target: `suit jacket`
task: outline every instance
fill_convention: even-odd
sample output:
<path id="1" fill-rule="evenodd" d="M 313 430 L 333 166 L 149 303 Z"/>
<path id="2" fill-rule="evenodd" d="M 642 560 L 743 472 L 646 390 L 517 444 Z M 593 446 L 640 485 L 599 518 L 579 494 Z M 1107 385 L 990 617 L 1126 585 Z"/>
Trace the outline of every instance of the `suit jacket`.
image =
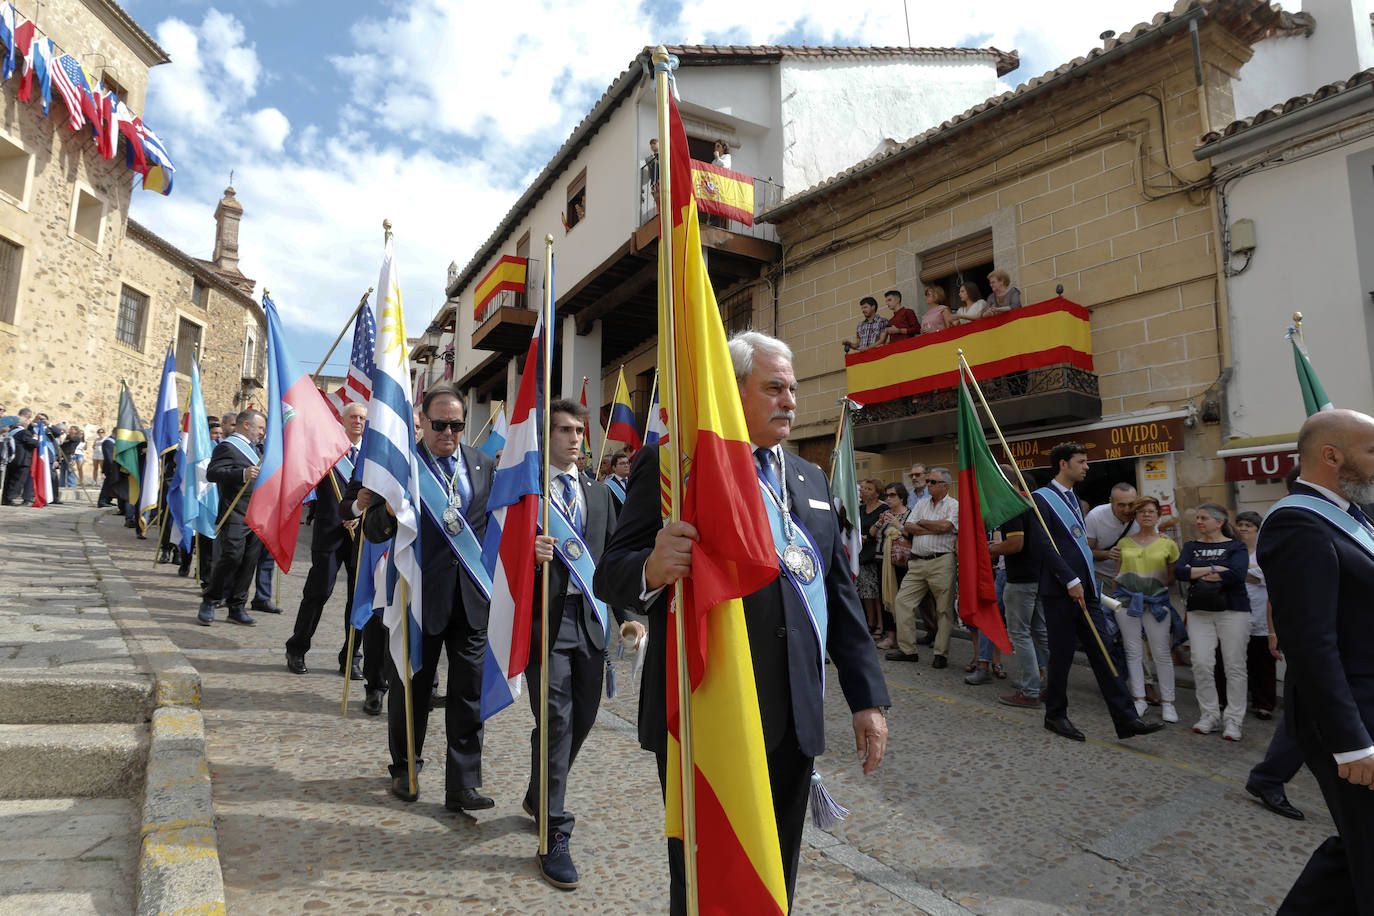
<path id="1" fill-rule="evenodd" d="M 600 561 L 617 525 L 613 494 L 607 486 L 584 474 L 579 474 L 579 480 L 586 507 L 583 537 L 594 561 Z M 557 634 L 561 625 L 570 576 L 568 568 L 556 556 L 550 567 L 549 589 L 553 599 L 549 612 L 550 632 Z M 590 600 L 582 599 L 582 620 L 594 649 L 605 650 L 608 636 L 601 628 Z M 533 623 L 531 633 L 531 653 L 539 653 L 542 612 L 540 579 L 536 579 L 533 601 Z M 615 609 L 611 612 L 619 623 L 627 619 L 624 610 Z"/>
<path id="2" fill-rule="evenodd" d="M 1374 612 L 1369 599 L 1374 589 L 1374 558 L 1346 535 L 1309 511 L 1286 507 L 1271 513 L 1262 526 L 1256 553 L 1268 586 L 1275 624 L 1287 660 L 1286 705 L 1299 729 L 1317 740 L 1324 751 L 1332 754 L 1374 746 Z M 1323 498 L 1317 492 L 1299 482 L 1293 492 Z"/>
<path id="3" fill-rule="evenodd" d="M 33 455 L 38 443 L 38 439 L 34 426 L 28 427 L 18 427 L 12 431 L 11 436 L 14 446 L 14 453 L 13 464 L 20 469 L 31 467 Z"/>
<path id="4" fill-rule="evenodd" d="M 474 629 L 486 629 L 490 604 L 449 547 L 445 533 L 421 510 L 420 515 L 420 560 L 422 580 L 422 619 L 425 633 L 439 634 L 449 626 L 456 601 L 461 600 L 468 625 Z M 494 474 L 493 461 L 488 455 L 463 443 L 461 447 L 474 495 L 463 508 L 463 515 L 479 543 L 483 541 L 487 523 L 487 503 Z M 395 536 L 397 521 L 383 508 L 367 511 L 363 526 L 365 534 L 373 542 L 384 542 Z M 362 483 L 356 481 L 345 494 L 345 500 L 351 503 Z"/>
<path id="5" fill-rule="evenodd" d="M 1093 569 L 1086 564 L 1076 540 L 1059 521 L 1058 515 L 1041 494 L 1033 493 L 1033 497 L 1051 533 L 1048 539 L 1038 519 L 1028 527 L 1029 543 L 1040 566 L 1038 593 L 1042 596 L 1054 598 L 1067 598 L 1068 584 L 1077 577 L 1083 585 L 1085 601 L 1090 604 L 1098 604 Z"/>
<path id="6" fill-rule="evenodd" d="M 779 579 L 743 599 L 766 747 L 772 751 L 783 738 L 791 721 L 802 753 L 814 757 L 824 752 L 823 664 L 808 614 L 793 586 Z M 641 689 L 639 736 L 642 747 L 662 754 L 666 750 L 667 588 L 656 595 L 646 608 L 641 600 L 644 566 L 661 526 L 658 447 L 643 447 L 634 461 L 626 503 L 595 576 L 595 591 L 609 606 L 641 609 L 649 614 L 649 639 Z M 789 453 L 784 478 L 795 513 L 815 541 L 821 556 L 828 607 L 827 649 L 851 711 L 891 704 L 846 558 L 825 475 L 814 465 Z"/>
<path id="7" fill-rule="evenodd" d="M 344 478 L 337 468 L 331 468 L 324 478 L 314 487 L 316 496 L 312 532 L 312 552 L 330 553 L 336 551 L 344 544 L 357 545 L 343 527 L 340 511 L 340 502 L 351 481 Z"/>
<path id="8" fill-rule="evenodd" d="M 248 459 L 236 444 L 232 444 L 225 440 L 218 444 L 213 451 L 207 471 L 207 481 L 217 484 L 219 495 L 219 518 L 224 520 L 226 511 L 244 485 L 244 470 L 259 463 Z M 256 479 L 246 486 L 230 514 L 230 522 L 243 523 L 253 493 L 257 483 Z M 244 438 L 238 437 L 238 445 L 245 442 Z"/>

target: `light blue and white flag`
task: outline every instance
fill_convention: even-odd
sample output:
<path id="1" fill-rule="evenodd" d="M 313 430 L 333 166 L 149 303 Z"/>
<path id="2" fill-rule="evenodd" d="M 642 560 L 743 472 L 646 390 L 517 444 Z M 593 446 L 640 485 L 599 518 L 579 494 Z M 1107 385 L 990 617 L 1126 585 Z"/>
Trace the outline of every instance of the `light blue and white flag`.
<path id="1" fill-rule="evenodd" d="M 218 487 L 208 480 L 208 469 L 214 445 L 210 437 L 197 362 L 192 359 L 191 370 L 191 389 L 187 410 L 187 420 L 182 431 L 181 482 L 181 543 L 184 550 L 191 551 L 193 534 L 198 533 L 208 538 L 214 538 L 219 505 Z"/>
<path id="2" fill-rule="evenodd" d="M 397 671 L 415 673 L 421 666 L 420 628 L 422 589 L 419 555 L 419 469 L 409 377 L 409 357 L 399 281 L 391 238 L 388 234 L 377 290 L 379 303 L 372 394 L 369 404 L 365 453 L 360 456 L 362 486 L 379 495 L 395 516 L 396 532 L 388 557 L 388 575 L 384 622 L 389 631 L 391 653 Z M 409 620 L 410 664 L 408 669 L 402 645 L 402 623 Z M 378 503 L 370 511 L 387 511 Z"/>
<path id="3" fill-rule="evenodd" d="M 146 530 L 150 523 L 150 516 L 156 515 L 161 495 L 163 457 L 166 452 L 175 449 L 178 444 L 178 407 L 175 377 L 175 359 L 170 342 L 166 353 L 157 402 L 155 407 L 145 455 L 138 509 L 138 519 L 141 530 Z"/>
<path id="4" fill-rule="evenodd" d="M 496 453 L 504 448 L 509 434 L 509 426 L 506 408 L 503 404 L 499 413 L 493 421 L 489 432 L 483 443 L 478 447 L 480 451 L 495 459 Z"/>

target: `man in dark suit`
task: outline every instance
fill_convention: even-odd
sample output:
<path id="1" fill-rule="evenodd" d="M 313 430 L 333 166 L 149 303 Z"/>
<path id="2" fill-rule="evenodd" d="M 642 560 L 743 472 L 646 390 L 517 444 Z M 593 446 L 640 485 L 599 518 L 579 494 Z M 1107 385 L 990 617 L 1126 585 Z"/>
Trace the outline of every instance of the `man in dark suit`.
<path id="1" fill-rule="evenodd" d="M 258 410 L 248 409 L 237 414 L 236 433 L 220 443 L 213 451 L 207 472 L 207 480 L 218 485 L 220 530 L 214 540 L 211 574 L 202 592 L 202 600 L 197 617 L 202 625 L 209 626 L 213 623 L 215 601 L 224 595 L 230 622 L 245 626 L 256 626 L 256 621 L 245 611 L 244 604 L 257 567 L 261 544 L 255 533 L 248 527 L 245 518 L 259 473 L 260 458 L 256 446 L 266 432 L 266 417 Z"/>
<path id="2" fill-rule="evenodd" d="M 447 753 L 445 806 L 451 811 L 492 808 L 495 802 L 476 791 L 482 785 L 481 758 L 483 732 L 479 706 L 490 602 L 449 544 L 448 537 L 428 511 L 422 509 L 419 535 L 422 582 L 422 668 L 411 677 L 414 740 L 418 767 L 441 649 L 447 654 L 449 668 L 445 722 Z M 433 472 L 454 499 L 463 521 L 480 545 L 487 527 L 486 507 L 494 472 L 489 456 L 460 442 L 465 413 L 463 404 L 452 387 L 435 387 L 425 395 L 421 408 L 423 474 Z M 409 792 L 404 691 L 391 689 L 388 705 L 391 792 L 403 801 L 414 802 L 419 794 Z M 375 543 L 390 540 L 396 533 L 396 520 L 388 510 L 367 512 L 363 524 L 365 535 Z M 376 494 L 359 488 L 356 499 L 350 499 L 352 488 L 345 495 L 344 513 L 353 518 L 372 504 Z M 389 683 L 400 686 L 400 673 L 390 669 Z"/>
<path id="3" fill-rule="evenodd" d="M 1047 684 L 1043 697 L 1045 705 L 1044 728 L 1070 740 L 1085 741 L 1085 736 L 1067 718 L 1067 685 L 1077 640 L 1083 645 L 1120 739 L 1160 731 L 1163 722 L 1146 723 L 1139 718 L 1124 680 L 1125 658 L 1118 643 L 1109 641 L 1092 566 L 1092 554 L 1085 535 L 1083 518 L 1073 486 L 1085 479 L 1089 466 L 1085 447 L 1076 443 L 1060 443 L 1051 450 L 1050 463 L 1057 473 L 1050 483 L 1033 494 L 1039 513 L 1049 528 L 1050 538 L 1038 521 L 1030 527 L 1032 551 L 1040 567 L 1039 591 L 1044 607 L 1050 657 Z M 1108 644 L 1116 674 L 1109 667 L 1093 629 Z"/>
<path id="4" fill-rule="evenodd" d="M 630 451 L 620 451 L 611 457 L 611 464 L 610 473 L 604 481 L 610 490 L 617 514 L 623 509 L 630 474 L 632 461 Z"/>
<path id="5" fill-rule="evenodd" d="M 356 680 L 367 680 L 364 711 L 372 715 L 380 714 L 385 686 L 384 673 L 386 648 L 385 629 L 380 619 L 375 617 L 361 632 L 355 634 L 352 657 L 345 661 L 359 545 L 358 519 L 341 517 L 340 502 L 352 477 L 359 455 L 358 447 L 366 423 L 367 405 L 358 401 L 345 405 L 341 422 L 351 444 L 346 464 L 336 465 L 315 488 L 315 508 L 311 543 L 312 565 L 307 575 L 292 635 L 286 642 L 287 669 L 296 674 L 307 674 L 305 659 L 325 605 L 332 594 L 340 567 L 344 568 L 346 579 L 346 599 L 344 609 L 344 641 L 339 651 L 340 674 L 358 673 Z"/>
<path id="6" fill-rule="evenodd" d="M 553 634 L 548 667 L 548 854 L 538 858 L 542 876 L 551 884 L 562 889 L 576 888 L 579 879 L 567 846 L 576 819 L 564 806 L 569 771 L 596 718 L 601 694 L 610 614 L 623 623 L 626 615 L 597 605 L 571 570 L 585 552 L 590 558 L 583 571 L 600 559 L 615 529 L 616 515 L 609 487 L 577 472 L 581 446 L 586 430 L 587 408 L 576 402 L 560 398 L 550 403 L 551 513 L 561 512 L 578 537 L 537 536 L 536 562 L 549 564 L 549 632 Z M 531 775 L 523 809 L 537 818 L 540 781 L 540 731 L 544 723 L 539 687 L 544 655 L 542 636 L 542 593 L 536 584 L 529 661 L 525 671 L 530 705 L 537 723 L 531 733 Z M 642 636 L 643 625 L 634 624 Z"/>
<path id="7" fill-rule="evenodd" d="M 1374 676 L 1374 614 L 1369 603 L 1374 587 L 1374 530 L 1358 504 L 1374 503 L 1374 418 L 1351 410 L 1321 411 L 1306 419 L 1298 438 L 1301 473 L 1290 495 L 1279 502 L 1263 522 L 1256 552 L 1267 581 L 1276 629 L 1281 634 L 1287 665 L 1285 708 L 1305 760 L 1318 783 L 1338 831 L 1317 848 L 1281 906 L 1279 914 L 1374 913 Z"/>
<path id="8" fill-rule="evenodd" d="M 98 430 L 97 435 L 101 437 L 99 441 L 99 466 L 102 476 L 102 482 L 96 504 L 97 508 L 105 508 L 114 505 L 118 480 L 117 467 L 115 461 L 115 438 L 105 435 L 103 430 Z"/>
<path id="9" fill-rule="evenodd" d="M 780 341 L 756 332 L 743 332 L 730 339 L 730 351 L 749 435 L 756 452 L 761 486 L 786 488 L 786 506 L 815 541 L 828 612 L 826 647 L 852 714 L 855 739 L 865 774 L 873 771 L 882 759 L 887 735 L 884 712 L 890 701 L 844 552 L 826 477 L 818 467 L 780 449 L 795 416 L 795 383 L 790 349 Z M 788 898 L 793 897 L 813 759 L 824 751 L 823 658 L 813 623 L 793 582 L 782 576 L 743 600 Z M 664 527 L 661 521 L 658 449 L 646 446 L 634 461 L 627 500 L 611 542 L 595 574 L 595 593 L 611 606 L 647 609 L 650 633 L 641 689 L 639 736 L 642 747 L 656 754 L 661 784 L 666 784 L 667 586 L 691 574 L 696 527 L 680 521 Z M 672 913 L 685 913 L 682 841 L 668 840 Z"/>
<path id="10" fill-rule="evenodd" d="M 32 499 L 32 487 L 30 471 L 33 455 L 37 446 L 36 423 L 32 421 L 32 410 L 25 408 L 18 413 L 20 424 L 9 434 L 14 447 L 13 455 L 9 464 L 6 477 L 6 485 L 2 504 L 8 506 Z"/>

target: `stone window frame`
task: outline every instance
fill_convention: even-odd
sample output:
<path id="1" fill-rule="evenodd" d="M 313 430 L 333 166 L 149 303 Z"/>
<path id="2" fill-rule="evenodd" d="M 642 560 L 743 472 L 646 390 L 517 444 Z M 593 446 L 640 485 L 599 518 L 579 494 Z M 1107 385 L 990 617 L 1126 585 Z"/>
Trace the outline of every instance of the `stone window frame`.
<path id="1" fill-rule="evenodd" d="M 1006 271 L 1011 279 L 1011 286 L 1020 287 L 1016 206 L 1010 205 L 998 209 L 987 215 L 928 234 L 896 249 L 896 281 L 893 287 L 901 291 L 903 304 L 911 307 L 919 314 L 924 312 L 923 285 L 920 277 L 923 267 L 922 255 L 945 249 L 952 244 L 991 232 L 993 244 L 993 266 Z M 952 311 L 958 303 L 948 303 Z"/>
<path id="2" fill-rule="evenodd" d="M 206 344 L 209 322 L 179 308 L 175 310 L 174 335 L 174 348 L 177 365 L 176 373 L 189 381 L 190 376 L 188 372 L 182 372 L 180 366 L 180 352 L 176 345 L 180 343 L 180 328 L 183 320 L 198 327 L 200 331 L 199 343 L 202 353 Z"/>
<path id="3" fill-rule="evenodd" d="M 0 186 L 0 199 L 12 204 L 22 211 L 30 212 L 34 185 L 33 181 L 36 157 L 32 151 L 27 147 L 19 136 L 0 127 L 0 139 L 21 152 L 26 156 L 26 164 L 22 195 L 17 197 Z"/>
<path id="4" fill-rule="evenodd" d="M 0 317 L 0 330 L 13 334 L 20 334 L 24 303 L 23 294 L 30 258 L 26 256 L 31 246 L 22 234 L 6 231 L 0 234 L 0 239 L 16 246 L 19 250 L 19 266 L 17 276 L 14 281 L 14 311 L 11 322 Z"/>
<path id="5" fill-rule="evenodd" d="M 252 379 L 262 381 L 258 376 L 258 366 L 261 359 L 257 329 L 255 325 L 249 325 L 245 326 L 245 336 L 241 356 L 241 379 L 245 380 Z"/>
<path id="6" fill-rule="evenodd" d="M 117 295 L 116 306 L 115 339 L 118 344 L 140 353 L 144 353 L 148 339 L 148 324 L 151 318 L 152 306 L 152 298 L 151 294 L 128 282 L 122 280 Z M 132 343 L 120 337 L 120 321 L 126 290 L 143 298 L 142 314 L 135 319 L 136 343 Z"/>
<path id="7" fill-rule="evenodd" d="M 67 231 L 68 237 L 97 251 L 101 250 L 105 233 L 106 219 L 111 207 L 107 198 L 86 182 L 78 180 L 73 182 L 72 194 Z M 76 229 L 83 194 L 88 195 L 100 204 L 100 211 L 96 239 L 93 240 Z"/>

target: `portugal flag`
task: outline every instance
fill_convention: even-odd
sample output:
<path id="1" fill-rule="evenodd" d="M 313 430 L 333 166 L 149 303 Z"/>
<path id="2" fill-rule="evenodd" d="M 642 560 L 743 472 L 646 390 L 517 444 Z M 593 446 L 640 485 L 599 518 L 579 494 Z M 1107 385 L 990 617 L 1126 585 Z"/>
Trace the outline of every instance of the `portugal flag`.
<path id="1" fill-rule="evenodd" d="M 961 620 L 992 640 L 1005 653 L 1010 654 L 1012 649 L 997 605 L 995 583 L 987 542 L 986 526 L 995 527 L 1027 510 L 1028 504 L 1006 480 L 988 448 L 971 399 L 967 379 L 961 367 L 960 374 L 958 441 L 959 466 L 958 499 L 959 613 Z"/>
<path id="2" fill-rule="evenodd" d="M 660 288 L 659 371 L 673 373 L 676 403 L 664 403 L 676 416 L 679 437 L 658 452 L 665 471 L 677 459 L 686 477 L 680 517 L 697 528 L 701 539 L 693 548 L 692 575 L 679 583 L 675 607 L 685 615 L 686 654 L 690 674 L 698 904 L 701 913 L 784 913 L 787 901 L 742 599 L 776 578 L 778 565 L 721 319 L 702 253 L 686 136 L 674 102 L 669 100 L 671 198 L 662 218 L 670 223 L 672 263 L 660 267 L 660 277 L 671 276 L 673 309 L 670 317 Z M 668 646 L 668 758 L 666 832 L 671 838 L 683 836 L 675 627 L 670 625 Z M 667 357 L 670 338 L 675 349 L 675 360 Z"/>

